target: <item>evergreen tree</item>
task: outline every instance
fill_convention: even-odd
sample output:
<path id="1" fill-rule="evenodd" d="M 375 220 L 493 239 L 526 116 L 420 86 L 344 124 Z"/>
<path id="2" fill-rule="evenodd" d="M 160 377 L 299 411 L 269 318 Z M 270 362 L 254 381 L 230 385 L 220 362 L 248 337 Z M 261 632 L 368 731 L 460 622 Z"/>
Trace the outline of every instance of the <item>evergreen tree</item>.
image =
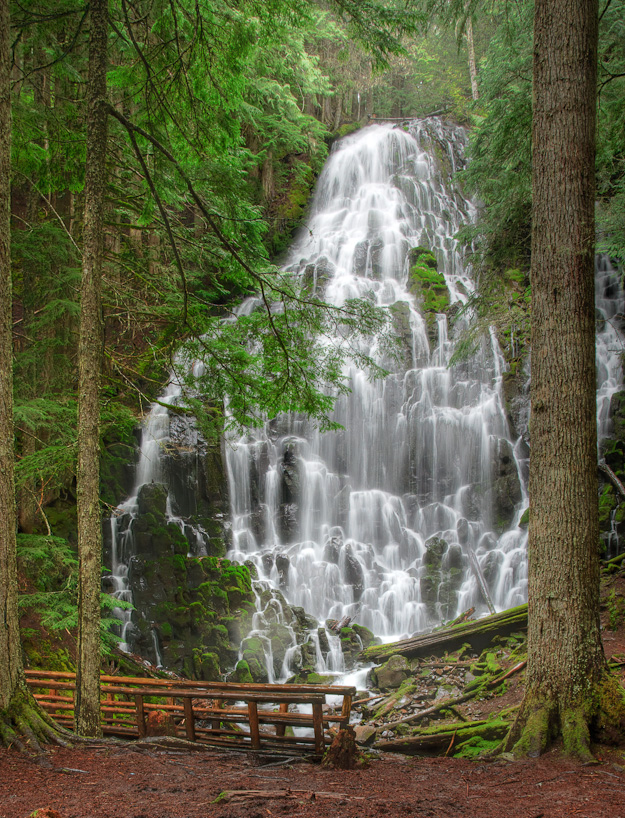
<path id="1" fill-rule="evenodd" d="M 89 62 L 87 86 L 87 117 L 81 300 L 78 363 L 79 369 L 77 503 L 79 572 L 78 607 L 78 650 L 75 716 L 76 730 L 80 735 L 100 736 L 100 585 L 102 554 L 99 465 L 100 423 L 100 390 L 103 340 L 101 306 L 101 282 L 104 242 L 104 200 L 106 183 L 107 128 L 108 118 L 106 87 L 108 24 L 108 0 L 91 0 L 89 8 Z"/>
<path id="2" fill-rule="evenodd" d="M 17 600 L 18 592 L 16 553 L 16 530 L 13 435 L 13 370 L 12 332 L 13 328 L 10 243 L 11 191 L 11 72 L 10 17 L 8 0 L 0 0 L 0 465 L 0 608 L 2 612 L 0 622 L 0 741 L 7 745 L 15 744 L 23 748 L 22 738 L 38 748 L 40 740 L 62 742 L 58 731 L 36 705 L 26 685 L 21 651 Z"/>
<path id="3" fill-rule="evenodd" d="M 518 753 L 539 754 L 557 734 L 563 737 L 565 752 L 591 761 L 590 734 L 611 724 L 625 730 L 625 701 L 616 681 L 609 675 L 602 647 L 599 622 L 599 594 L 594 282 L 594 191 L 597 31 L 597 3 L 593 0 L 536 0 L 534 23 L 534 87 L 532 129 L 532 306 L 531 339 L 532 357 L 531 402 L 528 659 L 525 694 L 519 714 L 507 742 Z"/>

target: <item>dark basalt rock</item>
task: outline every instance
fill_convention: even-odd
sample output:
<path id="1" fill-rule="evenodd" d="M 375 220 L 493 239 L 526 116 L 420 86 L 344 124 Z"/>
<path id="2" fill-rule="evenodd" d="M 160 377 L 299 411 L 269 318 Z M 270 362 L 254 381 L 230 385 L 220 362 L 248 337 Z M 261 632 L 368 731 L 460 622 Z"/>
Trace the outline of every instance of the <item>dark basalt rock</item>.
<path id="1" fill-rule="evenodd" d="M 284 541 L 291 543 L 296 541 L 299 533 L 299 507 L 294 503 L 280 505 L 280 513 L 278 521 L 281 536 Z"/>
<path id="2" fill-rule="evenodd" d="M 462 583 L 463 571 L 462 565 L 464 560 L 461 547 L 456 544 L 449 545 L 444 539 L 433 537 L 426 542 L 426 551 L 423 558 L 420 582 L 421 597 L 427 608 L 433 620 L 440 618 L 447 621 L 455 614 L 458 600 L 458 591 Z"/>
<path id="3" fill-rule="evenodd" d="M 157 520 L 164 519 L 166 514 L 166 506 L 168 494 L 167 487 L 161 483 L 147 483 L 140 487 L 137 499 L 139 516 L 150 514 Z"/>
<path id="4" fill-rule="evenodd" d="M 362 566 L 354 554 L 350 544 L 342 550 L 340 562 L 346 584 L 351 585 L 353 589 L 354 601 L 358 601 L 362 595 L 364 588 L 364 574 Z"/>
<path id="5" fill-rule="evenodd" d="M 521 502 L 522 498 L 521 486 L 511 443 L 504 439 L 499 439 L 495 448 L 491 465 L 492 481 L 492 488 L 485 494 L 485 502 L 491 506 L 493 515 L 493 527 L 501 533 L 509 528 L 512 523 L 517 505 Z"/>

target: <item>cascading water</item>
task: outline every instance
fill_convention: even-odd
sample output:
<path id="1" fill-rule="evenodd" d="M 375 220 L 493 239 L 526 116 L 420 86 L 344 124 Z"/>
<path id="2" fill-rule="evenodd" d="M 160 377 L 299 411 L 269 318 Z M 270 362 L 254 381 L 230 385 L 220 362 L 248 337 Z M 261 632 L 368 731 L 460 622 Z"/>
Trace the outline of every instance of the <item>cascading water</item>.
<path id="1" fill-rule="evenodd" d="M 467 364 L 447 368 L 453 348 L 444 311 L 427 321 L 411 291 L 411 249 L 420 246 L 434 252 L 447 287 L 450 312 L 474 289 L 453 237 L 475 210 L 452 185 L 449 176 L 462 162 L 464 131 L 434 120 L 410 125 L 409 131 L 386 125 L 374 125 L 342 141 L 331 156 L 319 180 L 307 228 L 292 249 L 285 269 L 313 281 L 329 303 L 339 307 L 347 299 L 373 293 L 378 305 L 391 308 L 394 325 L 404 344 L 402 365 L 379 359 L 393 374 L 374 382 L 356 368 L 349 371 L 351 394 L 338 399 L 332 418 L 344 429 L 321 434 L 301 416 L 272 420 L 262 434 L 250 433 L 229 447 L 227 457 L 233 520 L 233 560 L 252 559 L 261 577 L 280 586 L 289 601 L 301 606 L 320 620 L 350 617 L 386 638 L 419 631 L 470 607 L 485 608 L 469 559 L 474 550 L 499 609 L 525 599 L 525 533 L 515 525 L 524 504 L 522 444 L 511 438 L 500 389 L 505 363 L 493 332 Z"/>
<path id="2" fill-rule="evenodd" d="M 254 585 L 257 612 L 239 655 L 243 659 L 251 638 L 262 645 L 269 681 L 287 677 L 294 666 L 313 663 L 319 672 L 342 672 L 344 663 L 339 636 L 305 621 L 306 645 L 295 634 L 295 614 L 281 603 L 281 595 L 319 620 L 351 618 L 386 640 L 421 631 L 473 607 L 486 612 L 488 598 L 500 610 L 526 600 L 526 532 L 518 523 L 527 502 L 527 398 L 513 413 L 517 428 L 511 429 L 502 387 L 507 366 L 493 330 L 468 361 L 449 367 L 455 344 L 447 320 L 474 290 L 469 268 L 465 268 L 453 236 L 475 213 L 453 184 L 450 175 L 463 165 L 464 131 L 434 119 L 401 128 L 377 124 L 339 142 L 320 177 L 308 224 L 290 252 L 285 268 L 333 305 L 371 293 L 378 305 L 389 308 L 400 345 L 397 359 L 390 359 L 373 340 L 367 352 L 391 372 L 385 379 L 372 381 L 356 367 L 348 370 L 352 393 L 338 398 L 332 418 L 344 428 L 322 434 L 301 415 L 273 419 L 262 429 L 227 441 L 226 454 L 232 533 L 231 560 L 254 565 L 260 581 Z M 161 462 L 173 422 L 164 406 L 155 403 L 145 422 L 135 488 L 111 522 L 113 575 L 116 595 L 129 600 L 127 575 L 134 551 L 133 528 L 143 485 L 163 481 L 168 487 L 166 518 L 180 527 L 194 556 L 205 554 L 206 532 L 189 524 L 189 485 L 175 484 Z M 597 361 L 598 383 L 597 406 L 600 439 L 610 432 L 610 397 L 621 387 L 623 338 L 617 320 L 625 305 L 618 276 L 605 259 L 597 260 Z M 434 253 L 446 285 L 446 299 L 423 311 L 424 295 L 410 268 L 427 250 Z M 170 404 L 180 400 L 180 387 L 170 384 L 161 402 Z M 197 435 L 186 420 L 183 449 L 192 450 Z M 281 652 L 275 654 L 277 629 L 283 634 Z M 160 656 L 158 638 L 153 628 L 153 655 Z M 125 617 L 121 638 L 126 642 L 130 615 Z M 173 510 L 186 509 L 187 518 L 174 516 Z"/>
<path id="3" fill-rule="evenodd" d="M 111 571 L 112 595 L 121 601 L 132 603 L 132 593 L 129 587 L 128 578 L 130 562 L 135 551 L 133 532 L 133 523 L 139 508 L 138 496 L 140 488 L 146 484 L 162 480 L 163 476 L 161 453 L 163 444 L 169 437 L 170 418 L 165 403 L 174 403 L 181 393 L 180 387 L 174 383 L 170 383 L 162 396 L 161 402 L 152 405 L 144 423 L 134 489 L 131 495 L 119 504 L 114 514 L 110 517 Z M 116 608 L 113 613 L 121 620 L 120 633 L 121 640 L 120 648 L 125 651 L 129 651 L 128 632 L 132 625 L 132 614 L 130 609 Z M 157 665 L 162 664 L 160 660 L 160 649 L 155 631 L 152 635 L 155 660 Z"/>

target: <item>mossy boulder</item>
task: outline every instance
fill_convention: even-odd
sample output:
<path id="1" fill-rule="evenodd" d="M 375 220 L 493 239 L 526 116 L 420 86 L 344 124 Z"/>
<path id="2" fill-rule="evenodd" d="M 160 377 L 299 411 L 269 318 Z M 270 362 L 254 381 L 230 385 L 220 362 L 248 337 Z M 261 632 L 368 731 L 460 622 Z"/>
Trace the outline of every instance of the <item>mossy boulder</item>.
<path id="1" fill-rule="evenodd" d="M 147 483 L 140 487 L 137 497 L 138 511 L 139 516 L 152 515 L 157 520 L 165 519 L 168 494 L 167 487 L 161 483 Z"/>
<path id="2" fill-rule="evenodd" d="M 356 666 L 362 647 L 361 640 L 357 631 L 352 627 L 342 627 L 339 633 L 344 660 L 346 669 L 350 670 Z"/>
<path id="3" fill-rule="evenodd" d="M 313 671 L 302 671 L 290 677 L 286 683 L 290 684 L 332 685 L 334 681 L 334 677 L 317 673 Z"/>
<path id="4" fill-rule="evenodd" d="M 386 663 L 372 671 L 372 680 L 376 687 L 381 690 L 394 689 L 399 688 L 402 684 L 411 674 L 410 665 L 406 657 L 399 655 L 395 655 L 390 657 Z"/>
<path id="5" fill-rule="evenodd" d="M 215 652 L 203 651 L 200 649 L 194 649 L 192 654 L 193 658 L 193 678 L 205 681 L 219 681 L 221 676 L 220 662 L 219 657 Z"/>
<path id="6" fill-rule="evenodd" d="M 374 635 L 373 632 L 364 626 L 353 623 L 352 628 L 354 632 L 360 640 L 363 648 L 364 649 L 379 642 L 379 638 Z"/>
<path id="7" fill-rule="evenodd" d="M 264 683 L 268 681 L 268 676 L 266 662 L 265 646 L 263 640 L 257 636 L 254 636 L 244 639 L 241 645 L 242 660 L 246 661 L 254 682 L 259 682 Z"/>
<path id="8" fill-rule="evenodd" d="M 236 663 L 240 641 L 249 632 L 255 599 L 248 568 L 224 559 L 209 557 L 197 559 L 170 552 L 158 559 L 144 555 L 132 557 L 129 574 L 129 584 L 137 608 L 131 628 L 133 636 L 133 648 L 148 658 L 154 653 L 154 634 L 156 634 L 163 663 L 168 668 L 190 674 L 192 678 L 207 679 L 228 671 Z M 217 672 L 212 658 L 203 658 L 205 654 L 217 657 Z"/>
<path id="9" fill-rule="evenodd" d="M 242 684 L 253 683 L 254 681 L 248 662 L 244 660 L 240 660 L 237 664 L 233 672 L 228 676 L 228 681 Z"/>

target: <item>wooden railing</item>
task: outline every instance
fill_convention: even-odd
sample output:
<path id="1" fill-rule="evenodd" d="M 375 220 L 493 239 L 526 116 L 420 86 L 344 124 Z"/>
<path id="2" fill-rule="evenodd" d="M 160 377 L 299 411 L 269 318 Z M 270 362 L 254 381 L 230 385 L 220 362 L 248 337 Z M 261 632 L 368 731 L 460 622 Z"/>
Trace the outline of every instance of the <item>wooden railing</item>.
<path id="1" fill-rule="evenodd" d="M 140 678 L 101 675 L 101 723 L 104 734 L 138 739 L 147 735 L 146 716 L 153 711 L 163 711 L 172 717 L 178 735 L 194 741 L 243 750 L 270 750 L 276 752 L 307 752 L 319 756 L 324 753 L 329 725 L 348 725 L 355 688 L 338 686 L 259 684 L 240 684 Z M 75 673 L 26 670 L 27 681 L 39 703 L 57 721 L 71 730 L 74 725 Z M 342 697 L 339 708 L 335 711 L 325 708 L 326 695 Z M 305 728 L 296 734 L 287 734 L 287 727 Z M 303 705 L 311 712 L 296 712 L 293 708 Z"/>

